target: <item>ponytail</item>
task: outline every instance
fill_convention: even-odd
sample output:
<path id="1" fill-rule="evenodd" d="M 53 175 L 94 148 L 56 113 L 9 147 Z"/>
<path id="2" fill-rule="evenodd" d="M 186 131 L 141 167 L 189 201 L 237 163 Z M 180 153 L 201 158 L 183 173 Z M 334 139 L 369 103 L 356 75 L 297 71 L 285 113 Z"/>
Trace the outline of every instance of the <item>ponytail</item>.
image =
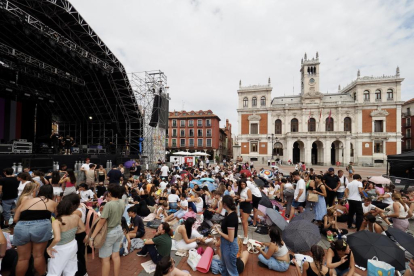
<path id="1" fill-rule="evenodd" d="M 168 274 L 168 273 L 172 266 L 172 263 L 170 255 L 164 257 L 157 263 L 155 272 L 154 276 L 162 276 Z"/>
<path id="2" fill-rule="evenodd" d="M 311 251 L 314 262 L 316 267 L 318 271 L 318 276 L 322 276 L 324 274 L 322 273 L 323 267 L 323 261 L 325 253 L 322 247 L 317 245 L 313 245 L 311 248 Z"/>
<path id="3" fill-rule="evenodd" d="M 166 222 L 162 222 L 164 223 L 161 223 L 163 227 L 163 229 L 165 232 L 166 233 L 170 236 L 173 236 L 173 231 L 170 227 L 170 225 Z"/>
<path id="4" fill-rule="evenodd" d="M 392 195 L 392 197 L 396 200 L 403 206 L 405 211 L 407 212 L 408 208 L 407 206 L 402 199 L 401 194 L 396 192 L 395 191 Z"/>

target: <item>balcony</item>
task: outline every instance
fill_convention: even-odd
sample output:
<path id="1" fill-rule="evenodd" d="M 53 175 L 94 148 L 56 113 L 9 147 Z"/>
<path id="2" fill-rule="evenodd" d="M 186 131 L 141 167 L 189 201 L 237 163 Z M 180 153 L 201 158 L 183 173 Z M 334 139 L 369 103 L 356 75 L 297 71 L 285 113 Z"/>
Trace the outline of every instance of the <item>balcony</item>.
<path id="1" fill-rule="evenodd" d="M 207 122 L 206 125 L 206 127 L 211 127 L 211 123 Z"/>
<path id="2" fill-rule="evenodd" d="M 197 127 L 203 127 L 203 125 L 201 124 L 197 124 Z"/>
<path id="3" fill-rule="evenodd" d="M 412 138 L 411 134 L 407 134 L 403 137 L 406 139 L 411 139 Z"/>
<path id="4" fill-rule="evenodd" d="M 406 128 L 411 127 L 411 122 L 406 123 L 408 122 L 406 122 L 404 126 L 404 127 L 408 127 Z"/>
<path id="5" fill-rule="evenodd" d="M 177 124 L 172 124 L 172 128 L 177 128 Z"/>
<path id="6" fill-rule="evenodd" d="M 190 133 L 189 136 L 190 137 L 194 137 L 194 133 Z"/>
<path id="7" fill-rule="evenodd" d="M 371 138 L 374 139 L 388 139 L 389 134 L 386 132 L 374 132 L 372 133 L 371 134 Z"/>
<path id="8" fill-rule="evenodd" d="M 211 133 L 207 133 L 206 136 L 207 137 L 212 137 L 212 134 Z"/>
<path id="9" fill-rule="evenodd" d="M 172 134 L 171 138 L 172 137 L 173 138 L 177 138 L 177 134 Z"/>

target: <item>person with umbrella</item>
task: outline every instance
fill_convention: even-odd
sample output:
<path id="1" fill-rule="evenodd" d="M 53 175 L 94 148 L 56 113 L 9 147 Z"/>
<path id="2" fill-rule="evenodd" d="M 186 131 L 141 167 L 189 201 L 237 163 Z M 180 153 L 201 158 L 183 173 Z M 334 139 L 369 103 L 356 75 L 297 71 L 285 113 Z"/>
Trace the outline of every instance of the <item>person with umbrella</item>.
<path id="1" fill-rule="evenodd" d="M 247 187 L 246 180 L 242 179 L 238 181 L 238 195 L 240 211 L 243 230 L 244 234 L 244 238 L 243 243 L 245 246 L 248 242 L 248 219 L 250 215 L 253 208 L 252 203 L 251 205 L 252 198 L 252 194 L 251 190 Z"/>
<path id="2" fill-rule="evenodd" d="M 288 251 L 288 249 L 282 239 L 282 236 L 277 226 L 275 225 L 270 227 L 269 232 L 270 242 L 263 243 L 266 247 L 265 251 L 258 247 L 259 254 L 258 258 L 259 262 L 258 261 L 259 266 L 265 267 L 279 272 L 284 272 L 289 269 L 290 261 L 290 257 Z"/>
<path id="3" fill-rule="evenodd" d="M 326 263 L 328 268 L 335 269 L 336 275 L 339 276 L 349 275 L 350 276 L 354 275 L 355 269 L 355 263 L 354 256 L 349 246 L 345 240 L 339 239 L 332 243 L 330 248 L 327 251 L 327 259 Z"/>

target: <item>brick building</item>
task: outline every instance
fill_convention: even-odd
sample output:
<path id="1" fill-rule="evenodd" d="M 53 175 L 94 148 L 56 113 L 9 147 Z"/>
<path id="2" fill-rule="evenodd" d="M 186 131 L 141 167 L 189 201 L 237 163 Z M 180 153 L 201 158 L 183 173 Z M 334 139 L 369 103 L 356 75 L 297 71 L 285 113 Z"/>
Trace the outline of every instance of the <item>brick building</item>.
<path id="1" fill-rule="evenodd" d="M 187 151 L 191 152 L 200 151 L 205 151 L 210 155 L 209 159 L 212 160 L 217 154 L 221 161 L 223 153 L 220 149 L 220 136 L 222 142 L 227 141 L 227 137 L 226 133 L 222 132 L 220 128 L 220 118 L 210 110 L 204 111 L 177 111 L 169 112 L 168 129 L 167 136 L 168 134 L 168 140 L 167 151 L 173 152 L 182 151 Z M 221 149 L 223 149 L 223 145 L 221 145 Z"/>
<path id="2" fill-rule="evenodd" d="M 402 107 L 402 128 L 401 130 L 403 138 L 402 143 L 402 151 L 409 151 L 413 150 L 414 139 L 412 135 L 414 131 L 414 126 L 413 122 L 414 118 L 414 98 L 404 103 Z"/>
<path id="3" fill-rule="evenodd" d="M 318 53 L 315 58 L 307 59 L 306 53 L 300 68 L 301 80 L 301 95 L 295 95 L 271 98 L 272 88 L 270 78 L 267 85 L 242 86 L 240 81 L 238 92 L 239 101 L 238 105 L 239 129 L 241 133 L 237 139 L 243 159 L 257 161 L 264 163 L 272 157 L 282 159 L 285 163 L 289 160 L 295 163 L 303 160 L 307 164 L 331 165 L 337 163 L 346 164 L 351 161 L 361 165 L 370 165 L 381 166 L 386 163 L 387 155 L 401 153 L 401 111 L 403 102 L 401 100 L 401 84 L 404 79 L 400 77 L 399 67 L 393 76 L 361 77 L 359 69 L 356 79 L 342 89 L 339 87 L 336 93 L 321 93 L 319 87 L 320 78 L 319 69 L 320 65 Z"/>

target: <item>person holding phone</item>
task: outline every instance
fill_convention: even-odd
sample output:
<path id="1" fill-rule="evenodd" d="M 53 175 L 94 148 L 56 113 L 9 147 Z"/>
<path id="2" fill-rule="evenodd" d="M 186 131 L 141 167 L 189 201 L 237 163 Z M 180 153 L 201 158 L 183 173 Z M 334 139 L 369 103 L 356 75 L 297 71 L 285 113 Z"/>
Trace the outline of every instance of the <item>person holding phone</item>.
<path id="1" fill-rule="evenodd" d="M 354 256 L 349 246 L 345 240 L 339 239 L 332 243 L 331 242 L 331 247 L 327 251 L 326 266 L 331 269 L 335 269 L 336 275 L 339 276 L 349 275 L 350 276 L 354 275 L 355 269 L 355 263 Z"/>

